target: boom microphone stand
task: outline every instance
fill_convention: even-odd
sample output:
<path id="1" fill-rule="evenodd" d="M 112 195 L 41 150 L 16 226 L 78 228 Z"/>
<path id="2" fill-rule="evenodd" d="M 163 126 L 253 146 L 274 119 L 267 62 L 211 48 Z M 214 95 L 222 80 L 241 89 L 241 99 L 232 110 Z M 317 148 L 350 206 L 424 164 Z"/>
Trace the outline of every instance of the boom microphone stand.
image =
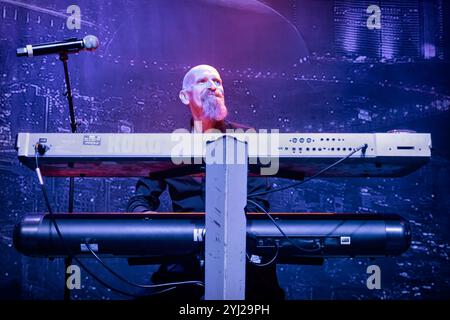
<path id="1" fill-rule="evenodd" d="M 73 38 L 58 42 L 39 44 L 30 44 L 24 47 L 19 47 L 16 51 L 16 55 L 19 57 L 30 57 L 58 53 L 60 61 L 62 62 L 64 67 L 65 81 L 67 91 L 64 95 L 66 96 L 69 104 L 70 125 L 72 134 L 77 132 L 77 124 L 75 118 L 72 93 L 71 88 L 67 61 L 68 61 L 68 53 L 75 53 L 85 49 L 89 51 L 95 50 L 99 46 L 98 38 L 92 35 L 88 35 L 81 39 Z M 74 177 L 70 177 L 69 188 L 69 194 L 68 213 L 72 213 L 74 205 Z M 68 276 L 66 272 L 68 267 L 72 264 L 72 260 L 70 257 L 65 259 L 65 279 L 64 300 L 70 300 L 70 291 L 67 285 Z M 74 164 L 69 162 L 68 167 L 73 168 Z"/>
<path id="2" fill-rule="evenodd" d="M 77 124 L 75 119 L 75 115 L 71 88 L 68 67 L 67 61 L 68 61 L 68 52 L 62 52 L 59 54 L 59 58 L 62 62 L 64 67 L 65 81 L 67 90 L 65 94 L 67 98 L 69 106 L 70 124 L 72 134 L 77 132 Z M 69 275 L 66 273 L 67 269 L 72 263 L 71 257 L 64 258 L 64 264 L 65 268 L 64 272 L 65 276 L 64 287 L 64 300 L 71 300 L 71 292 L 67 285 L 67 280 Z M 69 184 L 69 193 L 68 214 L 73 213 L 74 201 L 74 177 L 70 177 Z M 73 164 L 69 163 L 69 167 L 73 167 Z"/>

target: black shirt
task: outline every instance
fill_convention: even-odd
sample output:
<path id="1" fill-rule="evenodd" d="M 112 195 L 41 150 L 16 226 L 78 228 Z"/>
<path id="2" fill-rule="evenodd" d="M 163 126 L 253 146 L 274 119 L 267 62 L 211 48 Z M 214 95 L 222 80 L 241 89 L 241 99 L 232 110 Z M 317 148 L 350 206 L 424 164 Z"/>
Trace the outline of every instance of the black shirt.
<path id="1" fill-rule="evenodd" d="M 173 212 L 205 212 L 205 178 L 204 173 L 196 176 L 186 176 L 170 178 L 142 178 L 138 180 L 136 187 L 136 192 L 134 196 L 130 198 L 127 207 L 127 212 L 136 212 L 155 211 L 159 208 L 160 202 L 159 198 L 168 186 L 169 195 L 172 201 L 172 208 Z M 247 193 L 250 194 L 267 190 L 270 188 L 267 178 L 255 177 L 250 176 L 247 180 Z M 231 122 L 223 121 L 216 125 L 216 128 L 223 132 L 227 129 L 248 129 L 248 127 Z M 248 198 L 256 202 L 267 211 L 271 208 L 265 196 L 249 197 Z M 251 203 L 247 203 L 246 212 L 261 212 L 261 210 L 256 206 Z"/>

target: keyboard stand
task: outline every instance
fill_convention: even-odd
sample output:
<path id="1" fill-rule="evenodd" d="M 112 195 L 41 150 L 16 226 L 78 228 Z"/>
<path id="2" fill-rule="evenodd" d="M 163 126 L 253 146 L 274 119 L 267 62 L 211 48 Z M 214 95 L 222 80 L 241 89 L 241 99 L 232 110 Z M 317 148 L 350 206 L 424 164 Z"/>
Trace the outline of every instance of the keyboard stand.
<path id="1" fill-rule="evenodd" d="M 248 169 L 247 144 L 229 136 L 225 136 L 207 144 L 206 164 L 205 217 L 205 227 L 206 231 L 205 244 L 205 300 L 245 300 L 246 238 L 246 217 L 244 211 L 247 201 L 247 181 Z"/>

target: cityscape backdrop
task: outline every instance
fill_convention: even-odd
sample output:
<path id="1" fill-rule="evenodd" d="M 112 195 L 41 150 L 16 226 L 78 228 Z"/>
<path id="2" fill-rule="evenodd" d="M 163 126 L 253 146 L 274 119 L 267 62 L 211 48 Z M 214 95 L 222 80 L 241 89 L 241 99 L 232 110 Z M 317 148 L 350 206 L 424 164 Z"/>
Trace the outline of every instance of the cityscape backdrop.
<path id="1" fill-rule="evenodd" d="M 383 132 L 393 129 L 406 129 L 432 134 L 433 146 L 432 160 L 417 172 L 401 178 L 316 179 L 299 187 L 270 195 L 272 212 L 317 212 L 398 213 L 411 222 L 413 243 L 408 251 L 399 257 L 370 259 L 328 259 L 322 266 L 278 265 L 278 275 L 288 299 L 450 299 L 450 293 L 450 165 L 449 131 L 450 110 L 450 3 L 443 0 L 368 1 L 332 0 L 170 0 L 0 0 L 0 299 L 63 299 L 64 260 L 26 257 L 17 252 L 12 244 L 12 228 L 26 213 L 45 211 L 43 198 L 34 173 L 18 163 L 14 137 L 19 132 L 70 132 L 63 68 L 56 55 L 16 58 L 16 48 L 30 44 L 56 41 L 93 34 L 100 39 L 100 47 L 95 51 L 70 55 L 69 62 L 78 132 L 170 132 L 187 124 L 190 114 L 177 98 L 183 75 L 193 65 L 205 63 L 215 66 L 222 75 L 231 120 L 259 128 L 278 129 L 282 132 Z M 136 179 L 112 179 L 76 178 L 75 183 L 75 212 L 124 211 L 127 200 L 133 193 Z M 72 299 L 128 299 L 98 284 L 82 270 L 82 289 L 72 291 Z M 107 263 L 133 282 L 148 283 L 155 266 L 128 266 L 126 259 L 108 259 Z M 53 211 L 66 212 L 68 200 L 68 178 L 46 178 Z M 381 267 L 381 290 L 368 290 L 366 268 L 373 263 Z M 116 286 L 121 285 L 93 259 L 85 262 L 98 276 Z M 67 7 L 77 5 L 81 14 L 80 29 L 69 29 Z M 366 11 L 371 4 L 381 8 L 380 28 L 368 28 L 367 21 L 371 14 Z M 172 211 L 165 192 L 160 211 Z M 271 178 L 273 185 L 287 184 L 290 180 Z"/>

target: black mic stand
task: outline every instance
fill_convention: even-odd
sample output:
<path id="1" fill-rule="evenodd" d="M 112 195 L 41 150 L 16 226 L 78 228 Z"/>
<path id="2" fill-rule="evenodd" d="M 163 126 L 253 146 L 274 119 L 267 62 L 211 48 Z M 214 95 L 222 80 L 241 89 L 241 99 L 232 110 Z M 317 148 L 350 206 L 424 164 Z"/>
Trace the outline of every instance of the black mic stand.
<path id="1" fill-rule="evenodd" d="M 75 115 L 71 88 L 68 67 L 67 60 L 68 62 L 68 56 L 67 52 L 61 52 L 59 55 L 59 59 L 62 61 L 64 68 L 66 88 L 67 90 L 65 94 L 67 98 L 69 106 L 70 122 L 71 130 L 72 134 L 77 132 L 77 124 L 75 119 Z M 72 257 L 68 257 L 64 259 L 65 263 L 65 268 L 64 272 L 65 276 L 64 287 L 64 300 L 71 300 L 71 292 L 67 285 L 67 280 L 69 276 L 67 273 L 67 269 L 72 263 Z M 69 193 L 68 214 L 73 213 L 74 201 L 74 177 L 70 177 L 69 184 Z M 73 167 L 73 164 L 69 163 L 69 167 Z"/>

